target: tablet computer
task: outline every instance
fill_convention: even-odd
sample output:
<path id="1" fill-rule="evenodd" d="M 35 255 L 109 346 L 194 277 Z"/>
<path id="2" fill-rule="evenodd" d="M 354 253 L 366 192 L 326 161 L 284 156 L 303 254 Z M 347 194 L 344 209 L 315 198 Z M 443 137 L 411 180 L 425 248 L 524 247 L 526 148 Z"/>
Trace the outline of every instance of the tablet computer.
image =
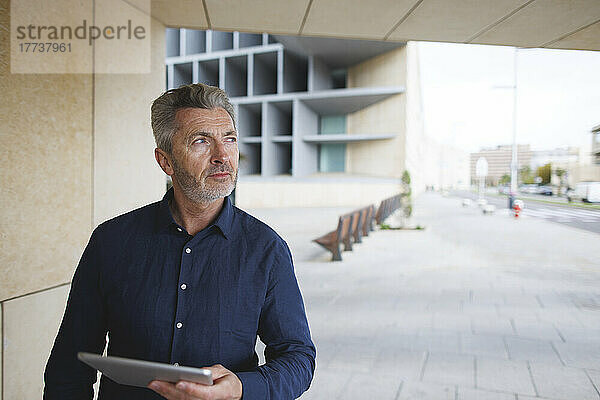
<path id="1" fill-rule="evenodd" d="M 178 366 L 162 363 L 117 357 L 109 356 L 105 357 L 95 354 L 83 352 L 78 352 L 78 359 L 90 366 L 100 371 L 110 379 L 120 384 L 142 387 L 146 388 L 151 381 L 156 380 L 164 381 L 175 383 L 182 380 L 209 385 L 213 384 L 212 374 L 210 370 L 192 367 Z"/>

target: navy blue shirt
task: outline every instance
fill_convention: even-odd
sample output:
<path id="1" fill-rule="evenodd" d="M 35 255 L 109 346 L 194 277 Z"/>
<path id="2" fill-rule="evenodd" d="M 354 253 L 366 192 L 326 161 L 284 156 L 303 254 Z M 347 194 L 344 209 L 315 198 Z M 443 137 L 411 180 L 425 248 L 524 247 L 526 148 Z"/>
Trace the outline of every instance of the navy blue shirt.
<path id="1" fill-rule="evenodd" d="M 173 221 L 169 206 L 173 194 L 171 189 L 162 200 L 107 221 L 94 230 L 74 275 L 66 310 L 45 371 L 44 399 L 92 399 L 92 385 L 96 380 L 96 371 L 77 360 L 76 353 L 80 351 L 102 354 L 108 336 L 108 355 L 196 367 L 210 366 L 218 363 L 237 374 L 243 385 L 243 399 L 281 400 L 298 398 L 309 387 L 315 367 L 315 348 L 311 339 L 302 299 L 294 272 L 290 251 L 284 240 L 265 224 L 232 205 L 228 197 L 214 222 L 193 237 Z M 103 376 L 100 384 L 99 399 L 162 399 L 151 389 L 120 385 Z M 259 366 L 255 348 L 257 334 L 266 345 L 265 356 L 266 364 Z"/>

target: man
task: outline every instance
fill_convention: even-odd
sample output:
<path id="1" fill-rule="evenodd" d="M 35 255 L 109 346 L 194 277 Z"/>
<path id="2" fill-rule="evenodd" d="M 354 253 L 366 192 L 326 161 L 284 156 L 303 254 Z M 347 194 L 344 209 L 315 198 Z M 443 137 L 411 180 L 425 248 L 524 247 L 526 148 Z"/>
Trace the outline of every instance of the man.
<path id="1" fill-rule="evenodd" d="M 218 399 L 266 399 L 281 400 L 297 398 L 308 388 L 315 368 L 315 349 L 311 339 L 302 299 L 293 270 L 291 255 L 286 243 L 270 227 L 231 205 L 228 197 L 237 181 L 239 155 L 233 109 L 223 90 L 197 83 L 168 91 L 154 101 L 152 108 L 152 126 L 157 145 L 155 157 L 162 170 L 172 178 L 173 186 L 162 200 L 107 221 L 96 228 L 76 270 L 63 320 L 45 371 L 44 399 L 91 399 L 97 372 L 75 359 L 78 351 L 103 353 L 108 331 L 108 355 L 197 367 L 209 367 L 216 384 L 209 386 L 187 382 L 172 383 L 153 381 L 147 389 L 120 385 L 103 376 L 100 384 L 99 399 Z M 266 345 L 266 364 L 259 366 L 255 349 L 257 334 Z"/>

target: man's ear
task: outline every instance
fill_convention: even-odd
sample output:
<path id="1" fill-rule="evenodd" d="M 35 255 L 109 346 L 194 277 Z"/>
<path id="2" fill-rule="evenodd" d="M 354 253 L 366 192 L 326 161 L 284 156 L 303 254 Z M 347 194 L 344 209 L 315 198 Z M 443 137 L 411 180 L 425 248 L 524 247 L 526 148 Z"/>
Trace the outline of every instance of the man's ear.
<path id="1" fill-rule="evenodd" d="M 167 175 L 172 176 L 174 172 L 174 170 L 171 162 L 170 157 L 164 150 L 157 148 L 155 150 L 155 158 L 157 162 L 161 168 Z"/>

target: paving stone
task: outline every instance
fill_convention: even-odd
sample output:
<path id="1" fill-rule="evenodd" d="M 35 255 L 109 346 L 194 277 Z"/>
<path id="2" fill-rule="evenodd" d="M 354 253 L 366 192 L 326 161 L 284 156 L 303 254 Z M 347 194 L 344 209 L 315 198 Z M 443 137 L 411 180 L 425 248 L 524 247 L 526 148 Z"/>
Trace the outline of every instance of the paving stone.
<path id="1" fill-rule="evenodd" d="M 535 306 L 529 307 L 513 305 L 496 306 L 497 315 L 504 318 L 515 319 L 520 318 L 530 320 L 536 322 L 540 321 L 538 316 L 540 308 L 539 306 Z"/>
<path id="2" fill-rule="evenodd" d="M 387 374 L 390 374 L 399 378 L 398 380 L 407 381 L 405 380 L 416 381 L 420 379 L 424 361 L 425 361 L 427 352 L 423 351 L 415 351 L 399 349 L 389 350 L 391 349 L 383 349 L 377 357 L 375 364 L 377 371 L 383 371 Z"/>
<path id="3" fill-rule="evenodd" d="M 568 343 L 575 343 L 579 344 L 596 346 L 600 345 L 600 328 L 591 328 L 575 326 L 562 326 L 558 328 L 558 329 L 561 334 L 562 338 Z"/>
<path id="4" fill-rule="evenodd" d="M 543 308 L 550 309 L 567 308 L 571 308 L 573 305 L 570 300 L 561 295 L 557 293 L 549 292 L 542 293 L 538 293 L 537 298 Z"/>
<path id="5" fill-rule="evenodd" d="M 488 289 L 483 290 L 472 290 L 471 301 L 474 304 L 490 306 L 500 305 L 505 304 L 505 293 Z"/>
<path id="6" fill-rule="evenodd" d="M 504 359 L 508 359 L 508 355 L 506 351 L 506 347 L 501 336 L 491 335 L 480 335 L 464 334 L 460 336 L 461 346 L 461 352 L 472 355 L 496 358 Z"/>
<path id="7" fill-rule="evenodd" d="M 582 369 L 554 366 L 537 363 L 530 363 L 531 371 L 535 384 L 539 396 L 562 400 L 598 400 L 599 396 L 587 375 Z"/>
<path id="8" fill-rule="evenodd" d="M 526 308 L 533 308 L 537 309 L 542 308 L 536 297 L 536 293 L 522 293 L 521 291 L 509 290 L 504 291 L 505 299 L 504 305 L 509 306 L 516 306 Z"/>
<path id="9" fill-rule="evenodd" d="M 552 309 L 544 308 L 546 309 L 541 309 L 537 312 L 540 321 L 547 322 L 554 324 L 561 331 L 561 327 L 565 327 L 578 326 L 583 327 L 583 326 L 577 315 L 576 310 L 568 310 L 571 312 L 561 312 L 561 310 Z M 596 322 L 598 321 L 596 318 Z"/>
<path id="10" fill-rule="evenodd" d="M 411 381 L 403 382 L 399 397 L 395 400 L 455 400 L 456 392 L 456 388 L 452 386 L 437 385 L 429 383 Z"/>
<path id="11" fill-rule="evenodd" d="M 527 338 L 560 341 L 561 338 L 553 324 L 546 322 L 535 322 L 527 319 L 519 318 L 514 318 L 513 322 L 515 326 L 516 336 Z"/>
<path id="12" fill-rule="evenodd" d="M 471 318 L 467 315 L 455 313 L 435 313 L 433 316 L 433 328 L 440 330 L 454 331 L 462 333 L 471 333 Z"/>
<path id="13" fill-rule="evenodd" d="M 339 345 L 335 354 L 329 363 L 328 368 L 332 370 L 339 370 L 371 372 L 374 367 L 375 360 L 381 348 L 370 345 L 342 344 Z"/>
<path id="14" fill-rule="evenodd" d="M 472 328 L 474 334 L 481 334 L 504 335 L 511 335 L 515 333 L 510 322 L 509 318 L 503 318 L 499 317 L 491 318 L 472 318 Z"/>
<path id="15" fill-rule="evenodd" d="M 427 311 L 434 313 L 438 313 L 442 312 L 449 313 L 456 313 L 461 312 L 462 308 L 462 301 L 451 301 L 437 300 L 427 305 Z"/>
<path id="16" fill-rule="evenodd" d="M 320 340 L 313 336 L 313 341 L 317 350 L 317 358 L 316 360 L 317 368 L 327 368 L 334 357 L 337 351 L 337 344 L 331 341 Z"/>
<path id="17" fill-rule="evenodd" d="M 451 385 L 459 385 L 471 387 L 475 386 L 474 375 L 474 357 L 466 355 L 453 354 L 447 353 L 430 353 L 427 359 L 424 370 L 423 379 L 424 382 L 432 382 Z"/>
<path id="18" fill-rule="evenodd" d="M 433 328 L 433 314 L 428 312 L 421 312 L 419 313 L 406 311 L 400 314 L 398 324 L 406 328 L 410 326 L 415 333 L 422 329 Z"/>
<path id="19" fill-rule="evenodd" d="M 490 315 L 495 316 L 497 315 L 496 309 L 496 305 L 479 304 L 475 304 L 467 302 L 463 304 L 462 311 L 463 314 L 472 318 L 473 319 L 489 319 Z"/>
<path id="20" fill-rule="evenodd" d="M 595 386 L 596 389 L 599 393 L 600 391 L 600 370 L 587 370 L 587 373 Z"/>
<path id="21" fill-rule="evenodd" d="M 325 369 L 321 369 L 317 368 L 315 372 L 311 386 L 308 391 L 303 394 L 299 399 L 306 400 L 323 400 L 336 399 L 342 392 L 346 386 L 350 378 L 351 374 L 345 371 L 333 371 Z"/>
<path id="22" fill-rule="evenodd" d="M 476 379 L 478 388 L 496 391 L 529 395 L 536 395 L 527 366 L 526 362 L 513 361 L 489 358 L 477 358 L 476 363 Z"/>
<path id="23" fill-rule="evenodd" d="M 388 328 L 389 334 L 385 335 L 380 335 L 378 339 L 379 343 L 381 344 L 381 348 L 391 350 L 427 350 L 423 349 L 417 348 L 416 344 L 416 340 L 417 334 L 415 333 L 410 334 L 400 333 L 401 334 L 395 333 L 395 329 L 391 328 Z"/>
<path id="24" fill-rule="evenodd" d="M 561 358 L 567 366 L 584 368 L 600 370 L 600 345 L 591 346 L 586 344 L 574 343 L 565 343 L 559 342 L 554 344 Z"/>
<path id="25" fill-rule="evenodd" d="M 474 389 L 459 387 L 458 392 L 457 400 L 516 400 L 515 394 L 497 392 Z"/>
<path id="26" fill-rule="evenodd" d="M 394 400 L 398 394 L 402 381 L 395 376 L 386 373 L 382 374 L 378 372 L 372 372 L 368 374 L 352 374 L 348 382 L 338 398 L 344 399 L 371 399 Z"/>
<path id="27" fill-rule="evenodd" d="M 420 331 L 415 340 L 413 349 L 421 349 L 436 352 L 460 353 L 460 342 L 458 333 L 450 331 L 434 330 L 425 329 Z"/>
<path id="28" fill-rule="evenodd" d="M 533 361 L 558 366 L 562 365 L 561 360 L 549 341 L 512 337 L 505 337 L 511 359 L 523 361 Z"/>
<path id="29" fill-rule="evenodd" d="M 598 329 L 599 323 L 598 321 L 599 317 L 599 310 L 590 311 L 592 310 L 580 310 L 577 316 L 578 320 L 581 321 L 582 326 L 586 328 Z"/>

